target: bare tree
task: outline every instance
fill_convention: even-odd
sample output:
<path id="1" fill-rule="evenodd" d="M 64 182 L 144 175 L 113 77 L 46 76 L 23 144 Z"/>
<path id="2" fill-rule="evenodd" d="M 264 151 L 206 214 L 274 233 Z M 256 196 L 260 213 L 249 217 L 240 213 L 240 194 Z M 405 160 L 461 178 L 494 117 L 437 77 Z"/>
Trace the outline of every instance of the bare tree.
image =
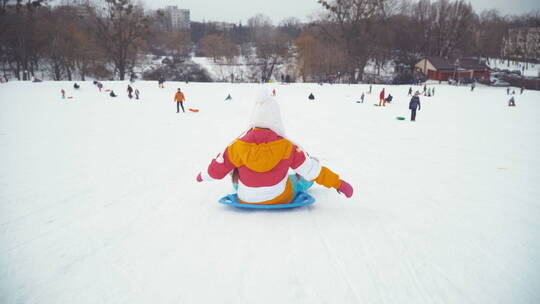
<path id="1" fill-rule="evenodd" d="M 299 19 L 295 17 L 290 17 L 281 21 L 278 27 L 278 30 L 288 35 L 291 39 L 295 39 L 299 37 L 301 33 L 303 26 Z"/>
<path id="2" fill-rule="evenodd" d="M 311 81 L 315 80 L 319 81 L 323 81 L 333 75 L 335 75 L 346 67 L 346 59 L 347 57 L 343 50 L 337 45 L 327 43 L 322 39 L 316 39 L 321 36 L 308 31 L 304 33 L 294 42 L 297 50 L 297 62 L 303 81 Z"/>
<path id="3" fill-rule="evenodd" d="M 385 10 L 387 6 L 385 0 L 336 0 L 330 1 L 318 0 L 326 10 L 326 20 L 335 25 L 335 29 L 332 25 L 325 28 L 334 30 L 333 32 L 325 31 L 328 36 L 334 38 L 335 42 L 342 45 L 347 55 L 350 65 L 348 72 L 350 78 L 357 82 L 357 76 L 361 76 L 368 60 L 373 51 L 370 47 L 370 43 L 373 43 L 375 28 L 382 23 L 386 15 Z M 356 71 L 360 71 L 359 75 L 356 75 Z"/>
<path id="4" fill-rule="evenodd" d="M 17 0 L 14 6 L 6 6 L 7 2 L 2 2 L 2 9 L 0 12 L 0 49 L 4 55 L 2 60 L 7 63 L 18 79 L 28 80 L 38 68 L 42 48 L 45 40 L 37 34 L 37 22 L 44 10 L 41 8 L 47 2 L 43 0 L 29 0 L 25 1 L 21 0 Z"/>
<path id="5" fill-rule="evenodd" d="M 256 49 L 256 53 L 258 60 L 257 64 L 260 68 L 262 79 L 270 79 L 272 76 L 276 67 L 284 63 L 284 61 L 290 57 L 290 39 L 286 34 L 280 33 L 274 30 L 264 35 L 259 35 L 255 43 Z"/>
<path id="6" fill-rule="evenodd" d="M 185 57 L 189 56 L 191 49 L 191 40 L 190 33 L 185 31 L 174 31 L 170 32 L 166 32 L 162 33 L 164 40 L 164 45 L 169 53 L 169 55 L 175 58 Z"/>
<path id="7" fill-rule="evenodd" d="M 113 62 L 116 74 L 119 76 L 120 80 L 124 80 L 126 72 L 134 66 L 136 62 L 137 54 L 138 49 L 143 45 L 148 33 L 148 19 L 144 15 L 142 8 L 134 5 L 131 0 L 105 0 L 104 7 L 97 7 L 98 12 L 95 16 L 98 37 L 105 47 L 109 57 Z"/>
<path id="8" fill-rule="evenodd" d="M 239 49 L 230 39 L 223 35 L 206 35 L 201 41 L 201 48 L 204 55 L 213 58 L 214 62 L 218 62 L 219 60 L 224 58 L 231 62 L 239 53 Z"/>

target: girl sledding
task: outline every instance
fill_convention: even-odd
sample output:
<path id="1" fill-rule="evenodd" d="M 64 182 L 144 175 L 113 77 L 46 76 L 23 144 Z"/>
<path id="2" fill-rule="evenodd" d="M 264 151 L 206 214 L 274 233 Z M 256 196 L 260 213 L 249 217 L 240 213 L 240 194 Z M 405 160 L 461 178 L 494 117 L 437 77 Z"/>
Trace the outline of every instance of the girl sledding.
<path id="1" fill-rule="evenodd" d="M 237 199 L 239 204 L 250 205 L 275 205 L 290 204 L 300 195 L 312 186 L 314 182 L 329 188 L 334 188 L 349 198 L 353 193 L 353 187 L 328 168 L 321 165 L 317 159 L 310 156 L 297 145 L 286 138 L 278 104 L 266 90 L 262 89 L 257 95 L 249 125 L 249 130 L 233 142 L 213 159 L 207 169 L 198 174 L 196 178 L 198 182 L 215 180 L 223 178 L 236 168 L 238 177 L 237 192 Z M 297 175 L 288 175 L 289 168 L 295 171 Z"/>

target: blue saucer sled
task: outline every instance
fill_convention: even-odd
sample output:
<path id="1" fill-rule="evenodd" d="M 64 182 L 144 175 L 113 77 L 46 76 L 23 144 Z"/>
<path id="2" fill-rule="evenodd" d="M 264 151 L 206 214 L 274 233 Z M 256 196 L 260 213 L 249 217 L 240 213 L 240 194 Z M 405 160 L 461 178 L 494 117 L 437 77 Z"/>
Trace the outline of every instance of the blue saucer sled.
<path id="1" fill-rule="evenodd" d="M 226 205 L 240 208 L 257 209 L 283 209 L 292 208 L 310 205 L 314 203 L 315 199 L 310 195 L 304 192 L 300 192 L 291 203 L 287 204 L 266 205 L 254 204 L 248 204 L 240 203 L 238 200 L 237 194 L 230 194 L 220 199 L 219 202 Z"/>

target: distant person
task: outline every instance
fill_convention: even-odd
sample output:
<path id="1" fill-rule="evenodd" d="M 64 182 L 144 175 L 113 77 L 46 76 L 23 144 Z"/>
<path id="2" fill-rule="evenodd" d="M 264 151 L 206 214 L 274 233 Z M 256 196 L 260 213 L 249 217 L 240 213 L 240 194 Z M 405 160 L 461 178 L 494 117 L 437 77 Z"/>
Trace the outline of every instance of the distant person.
<path id="1" fill-rule="evenodd" d="M 93 84 L 96 85 L 97 85 L 98 81 L 94 80 L 93 79 Z"/>
<path id="2" fill-rule="evenodd" d="M 475 83 L 472 83 L 471 86 L 471 92 L 474 91 L 475 87 Z"/>
<path id="3" fill-rule="evenodd" d="M 60 93 L 61 91 L 61 98 L 64 99 L 65 99 L 65 90 L 63 89 L 61 89 Z"/>
<path id="4" fill-rule="evenodd" d="M 111 96 L 109 97 L 117 97 L 117 96 L 112 89 L 109 95 Z"/>
<path id="5" fill-rule="evenodd" d="M 379 98 L 379 106 L 383 106 L 384 107 L 386 103 L 385 96 L 385 89 L 383 88 L 380 93 Z"/>
<path id="6" fill-rule="evenodd" d="M 76 83 L 75 82 L 73 86 L 75 90 L 76 89 L 79 89 L 80 87 L 81 86 Z"/>
<path id="7" fill-rule="evenodd" d="M 520 89 L 520 95 L 523 94 L 523 93 L 525 89 L 525 88 L 523 85 Z"/>
<path id="8" fill-rule="evenodd" d="M 190 83 L 189 82 L 189 77 L 187 74 L 184 78 L 186 84 Z"/>
<path id="9" fill-rule="evenodd" d="M 127 90 L 129 99 L 132 99 L 133 97 L 132 92 L 133 94 L 133 89 L 128 83 Z"/>
<path id="10" fill-rule="evenodd" d="M 512 90 L 512 95 L 515 95 L 515 90 Z"/>
<path id="11" fill-rule="evenodd" d="M 391 103 L 393 99 L 393 97 L 390 93 L 386 99 L 386 102 Z"/>
<path id="12" fill-rule="evenodd" d="M 413 91 L 411 86 L 408 91 L 408 95 L 406 96 L 412 96 L 412 93 Z"/>
<path id="13" fill-rule="evenodd" d="M 372 86 L 370 83 L 369 87 L 369 91 L 368 94 L 371 94 L 372 92 Z"/>
<path id="14" fill-rule="evenodd" d="M 138 99 L 139 101 L 139 97 L 140 93 L 138 89 L 135 89 L 134 93 L 137 101 Z"/>
<path id="15" fill-rule="evenodd" d="M 507 90 L 507 95 L 510 95 L 510 87 L 508 87 Z"/>
<path id="16" fill-rule="evenodd" d="M 435 87 L 432 88 L 431 96 L 434 96 L 435 94 Z"/>
<path id="17" fill-rule="evenodd" d="M 362 92 L 360 99 L 361 100 L 356 102 L 358 103 L 364 103 L 365 94 L 363 93 Z"/>
<path id="18" fill-rule="evenodd" d="M 424 83 L 423 92 L 425 95 L 427 90 L 427 85 L 425 84 Z"/>
<path id="19" fill-rule="evenodd" d="M 130 75 L 130 83 L 134 83 L 136 78 L 135 72 L 134 74 L 133 71 Z"/>
<path id="20" fill-rule="evenodd" d="M 272 95 L 275 96 L 276 96 L 276 91 L 274 88 L 272 91 Z"/>
<path id="21" fill-rule="evenodd" d="M 160 88 L 164 88 L 164 84 L 165 80 L 163 76 L 160 76 L 160 77 L 158 81 L 158 87 Z"/>
<path id="22" fill-rule="evenodd" d="M 185 111 L 183 105 L 184 100 L 185 102 L 185 97 L 183 93 L 182 93 L 180 88 L 178 88 L 176 93 L 174 97 L 174 100 L 177 104 L 177 113 L 179 113 L 180 106 L 182 109 L 183 113 L 185 113 Z"/>
<path id="23" fill-rule="evenodd" d="M 42 82 L 42 80 L 35 77 L 32 77 L 31 81 L 35 83 L 40 82 Z"/>
<path id="24" fill-rule="evenodd" d="M 99 83 L 98 81 L 97 86 L 100 92 L 102 91 L 103 85 L 100 81 Z"/>
<path id="25" fill-rule="evenodd" d="M 409 104 L 409 108 L 411 111 L 411 121 L 415 121 L 417 108 L 419 111 L 421 107 L 421 106 L 419 97 L 420 93 L 419 91 L 416 91 Z"/>
<path id="26" fill-rule="evenodd" d="M 515 106 L 515 100 L 513 95 L 508 102 L 508 106 Z"/>
<path id="27" fill-rule="evenodd" d="M 227 101 L 228 100 L 232 100 L 232 97 L 229 93 L 228 96 L 224 99 Z"/>
<path id="28" fill-rule="evenodd" d="M 313 93 L 310 93 L 310 95 L 308 97 L 309 100 L 314 100 L 315 99 L 315 95 L 314 97 Z"/>

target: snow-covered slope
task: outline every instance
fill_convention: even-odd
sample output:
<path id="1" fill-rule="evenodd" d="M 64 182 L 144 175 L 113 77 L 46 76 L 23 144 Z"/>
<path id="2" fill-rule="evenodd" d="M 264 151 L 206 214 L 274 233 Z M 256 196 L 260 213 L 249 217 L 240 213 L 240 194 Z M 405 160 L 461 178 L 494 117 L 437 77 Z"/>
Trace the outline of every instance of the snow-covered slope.
<path id="1" fill-rule="evenodd" d="M 104 83 L 122 96 L 113 99 L 86 81 L 78 92 L 67 82 L 26 83 L 13 81 L 0 87 L 0 303 L 384 303 L 538 303 L 540 299 L 540 187 L 540 143 L 540 92 L 527 91 L 516 97 L 516 108 L 508 108 L 505 88 L 477 87 L 473 93 L 464 87 L 436 86 L 436 97 L 423 97 L 416 123 L 395 120 L 396 115 L 408 117 L 408 86 L 387 86 L 385 90 L 396 98 L 387 108 L 374 107 L 381 86 L 374 86 L 364 105 L 355 102 L 368 85 L 317 85 L 313 84 L 267 85 L 276 89 L 288 135 L 356 188 L 354 197 L 350 199 L 322 187 L 315 187 L 309 192 L 318 199 L 314 206 L 284 211 L 252 211 L 231 209 L 216 202 L 220 197 L 232 191 L 229 180 L 198 184 L 194 177 L 219 152 L 244 130 L 251 107 L 251 96 L 256 84 L 168 84 L 160 90 L 155 82 L 136 82 L 143 100 L 127 100 L 124 81 Z M 201 109 L 199 113 L 177 114 L 172 98 L 179 85 L 187 96 L 186 106 Z M 60 99 L 60 88 L 66 88 L 71 99 Z M 230 102 L 223 101 L 229 92 L 234 99 Z M 313 91 L 316 101 L 306 98 Z"/>

